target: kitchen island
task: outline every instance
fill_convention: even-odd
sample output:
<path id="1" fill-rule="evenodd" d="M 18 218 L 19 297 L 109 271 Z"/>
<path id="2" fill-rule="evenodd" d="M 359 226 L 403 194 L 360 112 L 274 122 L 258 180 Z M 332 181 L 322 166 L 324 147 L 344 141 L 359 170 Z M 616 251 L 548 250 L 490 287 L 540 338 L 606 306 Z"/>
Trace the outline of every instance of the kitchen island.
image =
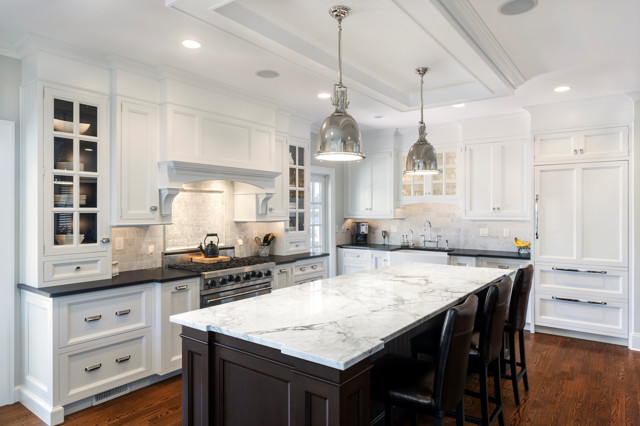
<path id="1" fill-rule="evenodd" d="M 422 331 L 429 321 L 465 299 L 468 295 L 481 291 L 510 271 L 417 263 L 407 263 L 400 265 L 325 279 L 290 288 L 255 298 L 172 316 L 170 321 L 183 325 L 183 424 L 343 424 L 370 424 L 369 373 L 371 359 L 388 350 L 406 349 L 409 338 Z"/>

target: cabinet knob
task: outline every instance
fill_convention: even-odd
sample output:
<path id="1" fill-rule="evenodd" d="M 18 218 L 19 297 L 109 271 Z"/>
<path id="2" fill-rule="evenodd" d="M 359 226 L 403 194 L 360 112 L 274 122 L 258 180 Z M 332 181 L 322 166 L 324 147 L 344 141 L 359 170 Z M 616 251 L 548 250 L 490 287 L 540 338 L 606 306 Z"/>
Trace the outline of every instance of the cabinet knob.
<path id="1" fill-rule="evenodd" d="M 81 269 L 81 267 L 80 266 L 76 266 L 75 269 L 75 271 L 80 271 Z"/>
<path id="2" fill-rule="evenodd" d="M 150 206 L 149 210 L 152 212 L 156 212 L 158 209 L 158 207 L 156 206 Z"/>
<path id="3" fill-rule="evenodd" d="M 104 244 L 110 243 L 110 238 L 106 237 L 103 238 L 99 241 Z"/>
<path id="4" fill-rule="evenodd" d="M 574 149 L 573 152 L 574 155 L 577 155 L 578 152 L 577 149 Z"/>
<path id="5" fill-rule="evenodd" d="M 579 150 L 580 154 L 584 154 L 584 150 L 582 148 Z"/>

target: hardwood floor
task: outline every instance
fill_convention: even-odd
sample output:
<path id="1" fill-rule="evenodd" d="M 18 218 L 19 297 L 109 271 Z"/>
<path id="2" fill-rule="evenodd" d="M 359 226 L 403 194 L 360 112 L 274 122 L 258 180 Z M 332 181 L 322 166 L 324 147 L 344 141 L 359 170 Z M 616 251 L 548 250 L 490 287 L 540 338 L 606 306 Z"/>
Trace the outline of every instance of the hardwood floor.
<path id="1" fill-rule="evenodd" d="M 640 352 L 630 351 L 625 347 L 538 333 L 534 335 L 527 334 L 525 338 L 529 376 L 530 392 L 525 392 L 520 381 L 521 405 L 516 408 L 510 383 L 506 380 L 501 381 L 506 425 L 640 425 Z M 147 424 L 166 425 L 181 425 L 181 386 L 180 375 L 94 407 L 65 416 L 65 425 L 143 425 Z M 41 421 L 20 404 L 16 404 L 0 407 L 0 425 L 43 425 Z M 476 399 L 465 397 L 466 412 L 480 417 L 480 410 Z M 419 425 L 432 425 L 432 420 L 427 416 L 421 416 Z M 402 426 L 410 424 L 408 416 L 398 420 L 395 425 Z M 469 383 L 470 388 L 477 387 L 477 380 L 472 378 Z M 455 419 L 446 419 L 445 424 L 455 424 Z"/>

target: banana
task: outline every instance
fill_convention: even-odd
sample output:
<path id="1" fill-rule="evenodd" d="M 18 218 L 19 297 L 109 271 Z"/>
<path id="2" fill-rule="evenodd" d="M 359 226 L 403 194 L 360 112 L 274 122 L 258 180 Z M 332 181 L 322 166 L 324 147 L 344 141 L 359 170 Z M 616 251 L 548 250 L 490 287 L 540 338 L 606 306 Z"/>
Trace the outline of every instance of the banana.
<path id="1" fill-rule="evenodd" d="M 514 243 L 517 247 L 528 247 L 532 244 L 530 242 L 526 242 L 521 240 L 516 237 L 515 236 Z"/>

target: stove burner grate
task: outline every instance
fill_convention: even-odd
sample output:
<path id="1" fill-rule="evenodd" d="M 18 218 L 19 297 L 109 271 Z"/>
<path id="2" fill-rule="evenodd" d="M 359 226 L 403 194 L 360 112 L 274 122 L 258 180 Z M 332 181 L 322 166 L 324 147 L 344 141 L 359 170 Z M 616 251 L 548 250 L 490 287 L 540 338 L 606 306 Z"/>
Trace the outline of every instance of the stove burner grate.
<path id="1" fill-rule="evenodd" d="M 262 264 L 270 262 L 266 258 L 256 257 L 246 257 L 242 258 L 234 258 L 229 261 L 216 263 L 207 264 L 190 262 L 181 264 L 175 264 L 167 266 L 170 268 L 189 271 L 192 272 L 208 272 L 249 266 Z"/>

